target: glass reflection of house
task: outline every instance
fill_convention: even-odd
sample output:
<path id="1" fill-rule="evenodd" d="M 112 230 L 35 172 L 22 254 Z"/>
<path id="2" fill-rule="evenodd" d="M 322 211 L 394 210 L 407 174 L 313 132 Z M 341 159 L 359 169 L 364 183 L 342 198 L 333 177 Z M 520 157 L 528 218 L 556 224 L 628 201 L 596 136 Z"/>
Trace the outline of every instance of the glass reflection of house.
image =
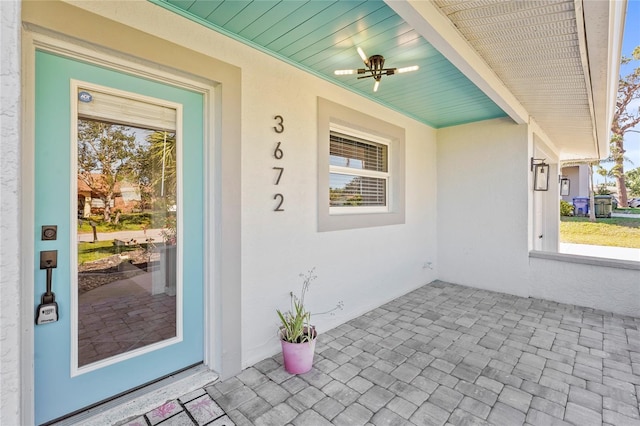
<path id="1" fill-rule="evenodd" d="M 123 180 L 116 183 L 113 196 L 109 206 L 113 209 L 118 209 L 125 213 L 129 213 L 134 212 L 140 209 L 141 196 L 139 186 L 126 180 Z M 78 216 L 86 218 L 93 214 L 101 214 L 105 206 L 104 200 L 99 192 L 91 188 L 80 178 L 78 178 Z"/>

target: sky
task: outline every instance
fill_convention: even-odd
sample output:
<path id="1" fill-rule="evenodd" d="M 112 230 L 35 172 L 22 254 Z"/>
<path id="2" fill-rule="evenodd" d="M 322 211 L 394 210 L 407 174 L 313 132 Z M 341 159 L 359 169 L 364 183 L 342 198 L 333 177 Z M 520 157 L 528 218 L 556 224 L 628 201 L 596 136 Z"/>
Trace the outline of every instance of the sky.
<path id="1" fill-rule="evenodd" d="M 624 31 L 622 53 L 623 56 L 631 57 L 634 48 L 640 44 L 640 13 L 640 0 L 628 0 L 627 7 L 627 13 Z M 625 150 L 627 151 L 626 155 L 634 164 L 626 163 L 624 165 L 625 171 L 631 170 L 640 166 L 640 133 L 629 132 L 625 134 L 624 140 Z M 635 68 L 640 66 L 640 61 L 634 61 L 620 70 L 621 75 L 627 75 Z M 633 110 L 637 111 L 640 106 L 640 100 L 637 100 L 631 104 Z M 604 180 L 598 175 L 594 174 L 595 182 L 600 184 Z M 613 165 L 610 162 L 602 165 L 608 169 Z M 640 125 L 637 125 L 634 130 L 640 131 Z"/>

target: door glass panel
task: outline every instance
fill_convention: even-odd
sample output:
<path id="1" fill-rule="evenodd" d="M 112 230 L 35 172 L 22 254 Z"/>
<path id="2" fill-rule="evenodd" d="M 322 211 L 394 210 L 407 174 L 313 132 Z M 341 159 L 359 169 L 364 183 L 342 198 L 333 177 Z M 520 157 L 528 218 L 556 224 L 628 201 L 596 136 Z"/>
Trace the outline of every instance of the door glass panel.
<path id="1" fill-rule="evenodd" d="M 168 340 L 178 336 L 176 309 L 178 293 L 177 279 L 178 205 L 178 189 L 175 111 L 168 108 L 97 91 L 79 90 L 77 137 L 77 302 L 77 328 L 78 368 Z"/>

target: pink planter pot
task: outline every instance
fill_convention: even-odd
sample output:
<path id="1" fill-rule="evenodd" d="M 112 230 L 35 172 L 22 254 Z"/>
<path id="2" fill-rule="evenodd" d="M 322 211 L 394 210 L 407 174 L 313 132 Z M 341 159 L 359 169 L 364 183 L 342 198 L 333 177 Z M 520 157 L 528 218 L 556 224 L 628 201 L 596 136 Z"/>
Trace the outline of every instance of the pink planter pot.
<path id="1" fill-rule="evenodd" d="M 316 341 L 316 339 L 311 340 L 313 341 L 301 343 L 292 343 L 281 340 L 284 363 L 285 370 L 292 374 L 302 374 L 310 371 L 312 367 Z"/>

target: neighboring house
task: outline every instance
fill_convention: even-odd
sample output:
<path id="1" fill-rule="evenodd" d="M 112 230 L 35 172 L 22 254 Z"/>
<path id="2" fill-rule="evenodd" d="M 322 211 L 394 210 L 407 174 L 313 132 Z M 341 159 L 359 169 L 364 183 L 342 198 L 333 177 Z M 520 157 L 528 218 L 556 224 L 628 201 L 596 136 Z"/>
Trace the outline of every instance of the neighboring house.
<path id="1" fill-rule="evenodd" d="M 309 307 L 316 312 L 344 301 L 344 311 L 314 320 L 325 331 L 435 279 L 527 297 L 539 298 L 637 316 L 640 311 L 640 263 L 558 254 L 560 162 L 606 158 L 618 77 L 621 41 L 626 2 L 560 0 L 554 3 L 498 1 L 494 2 L 402 1 L 337 2 L 135 1 L 83 2 L 0 1 L 2 65 L 2 243 L 0 251 L 2 297 L 1 424 L 43 423 L 194 364 L 203 363 L 226 379 L 278 351 L 275 308 L 287 307 L 289 292 L 300 288 L 299 274 L 315 266 L 318 279 L 309 293 Z M 73 153 L 74 122 L 78 115 L 174 133 L 179 145 L 177 222 L 178 318 L 175 339 L 121 357 L 78 366 L 77 307 L 74 286 L 75 209 Z M 40 269 L 39 252 L 58 250 L 58 265 L 52 276 L 60 316 L 57 322 L 34 326 L 34 313 L 44 291 L 46 272 Z M 372 80 L 332 74 L 335 69 L 364 67 L 355 47 L 373 55 L 385 55 L 387 67 L 420 66 L 417 72 L 382 76 L 377 93 Z M 534 191 L 534 168 L 543 161 L 550 166 L 548 191 Z M 350 202 L 329 206 L 329 187 L 350 195 Z M 57 224 L 57 240 L 42 240 L 41 228 Z M 355 161 L 332 162 L 332 157 Z"/>
<path id="2" fill-rule="evenodd" d="M 139 186 L 131 183 L 123 179 L 115 184 L 113 199 L 111 201 L 111 209 L 118 209 L 123 213 L 130 213 L 139 210 L 141 201 L 140 190 Z M 78 215 L 84 217 L 88 217 L 92 214 L 98 214 L 102 212 L 105 206 L 104 200 L 83 181 L 79 178 L 77 181 L 78 205 Z"/>
<path id="3" fill-rule="evenodd" d="M 561 198 L 569 203 L 573 203 L 574 198 L 587 198 L 590 196 L 589 187 L 590 189 L 589 164 L 582 164 L 562 167 L 561 174 L 564 177 L 568 178 L 570 181 L 570 190 L 569 195 L 563 196 Z M 606 190 L 616 198 L 616 185 L 606 185 Z M 602 185 L 595 184 L 596 195 Z M 614 208 L 617 204 L 617 197 L 614 201 Z"/>
<path id="4" fill-rule="evenodd" d="M 580 165 L 575 165 L 563 167 L 561 171 L 561 175 L 568 178 L 570 181 L 570 190 L 569 195 L 562 196 L 562 199 L 572 204 L 574 198 L 582 197 L 589 198 L 589 172 L 588 168 L 591 167 L 587 164 L 578 164 Z"/>

